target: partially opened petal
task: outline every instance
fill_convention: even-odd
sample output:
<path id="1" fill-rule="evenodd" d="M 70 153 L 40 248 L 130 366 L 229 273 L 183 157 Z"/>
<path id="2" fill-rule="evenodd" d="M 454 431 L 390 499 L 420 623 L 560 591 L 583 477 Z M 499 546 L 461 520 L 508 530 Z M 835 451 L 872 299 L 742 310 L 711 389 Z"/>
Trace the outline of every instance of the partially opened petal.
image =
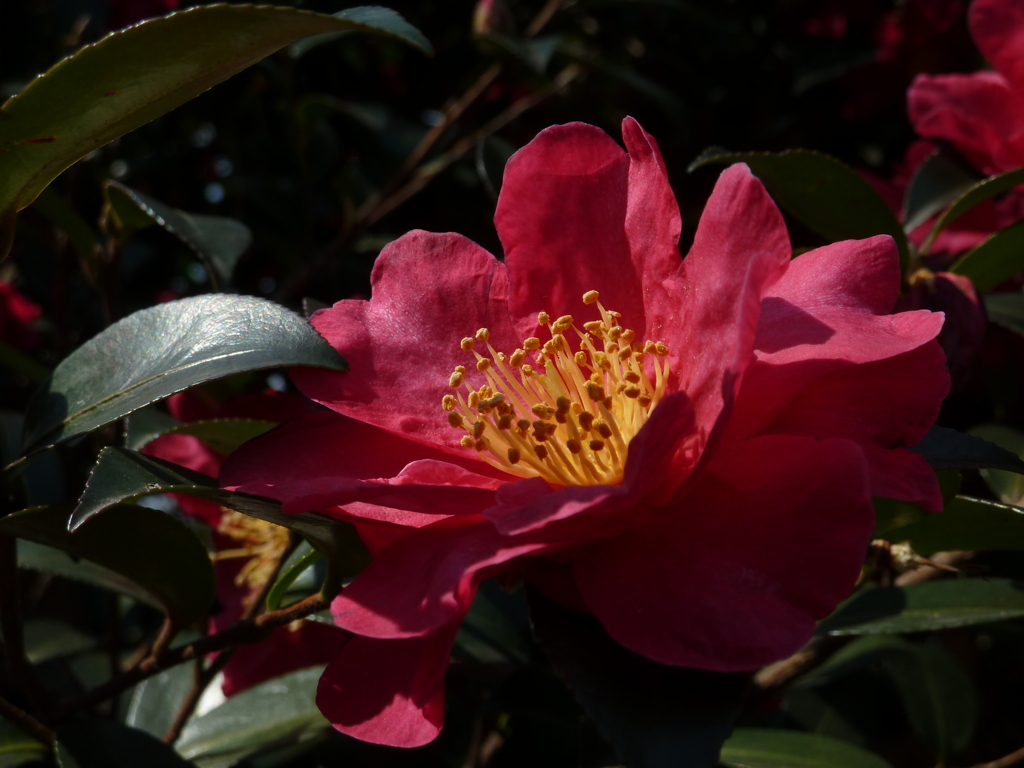
<path id="1" fill-rule="evenodd" d="M 1005 77 L 1019 93 L 1024 94 L 1024 6 L 1011 0 L 973 0 L 968 13 L 968 22 L 972 37 L 981 52 L 997 71 Z"/>
<path id="2" fill-rule="evenodd" d="M 933 76 L 919 75 L 908 90 L 908 113 L 914 128 L 921 136 L 949 141 L 981 170 L 989 174 L 1009 170 L 1024 163 L 1024 152 L 1020 152 L 1012 139 L 1024 126 L 1024 100 L 1000 74 L 982 71 L 967 75 L 954 74 Z"/>
<path id="3" fill-rule="evenodd" d="M 614 639 L 636 652 L 661 663 L 721 671 L 750 670 L 791 654 L 810 638 L 817 620 L 823 618 L 851 591 L 859 575 L 874 523 L 863 456 L 856 445 L 847 441 L 780 436 L 757 438 L 723 449 L 705 469 L 693 477 L 678 505 L 664 510 L 658 521 L 574 554 L 576 579 L 581 595 Z"/>
<path id="4" fill-rule="evenodd" d="M 425 637 L 397 640 L 383 640 L 354 636 L 340 653 L 328 666 L 320 680 L 317 692 L 317 706 L 337 730 L 364 741 L 396 747 L 415 747 L 428 743 L 436 737 L 444 722 L 444 676 L 457 628 L 457 623 Z"/>
<path id="5" fill-rule="evenodd" d="M 377 259 L 371 276 L 372 294 L 370 301 L 347 300 L 313 314 L 312 323 L 347 359 L 352 369 L 344 374 L 301 368 L 291 369 L 292 380 L 306 395 L 336 411 L 425 443 L 444 446 L 457 453 L 471 455 L 458 444 L 463 433 L 450 427 L 441 408 L 441 399 L 448 391 L 449 376 L 457 365 L 473 365 L 473 355 L 460 349 L 460 340 L 483 327 L 489 328 L 493 345 L 502 351 L 517 348 L 522 338 L 513 331 L 508 312 L 508 281 L 505 266 L 483 249 L 462 236 L 450 234 L 437 235 L 418 231 L 409 233 L 385 248 Z"/>
<path id="6" fill-rule="evenodd" d="M 512 283 L 511 307 L 524 335 L 533 335 L 532 320 L 540 310 L 556 316 L 582 311 L 582 295 L 589 290 L 598 290 L 606 307 L 621 312 L 639 334 L 642 330 L 644 305 L 640 282 L 632 261 L 625 226 L 629 188 L 629 158 L 613 139 L 597 127 L 579 123 L 548 127 L 507 162 L 495 217 Z"/>

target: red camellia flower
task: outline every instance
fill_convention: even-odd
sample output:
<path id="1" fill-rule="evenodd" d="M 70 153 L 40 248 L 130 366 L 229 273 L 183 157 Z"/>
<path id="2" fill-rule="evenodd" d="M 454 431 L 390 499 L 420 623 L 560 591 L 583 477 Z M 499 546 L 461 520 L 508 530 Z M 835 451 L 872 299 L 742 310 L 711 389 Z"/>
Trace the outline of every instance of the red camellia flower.
<path id="1" fill-rule="evenodd" d="M 948 140 L 978 168 L 987 174 L 995 174 L 1024 166 L 1024 6 L 1014 0 L 975 0 L 969 8 L 968 21 L 973 41 L 996 71 L 981 71 L 970 74 L 921 75 L 915 80 L 908 93 L 910 119 L 918 133 L 924 137 Z"/>
<path id="2" fill-rule="evenodd" d="M 888 236 L 838 243 L 792 258 L 782 217 L 759 181 L 741 164 L 725 170 L 713 191 L 685 260 L 678 254 L 681 220 L 656 143 L 629 117 L 622 126 L 627 153 L 599 129 L 579 123 L 549 128 L 508 161 L 496 215 L 504 262 L 459 235 L 412 232 L 385 248 L 374 267 L 371 300 L 346 300 L 316 314 L 312 322 L 350 362 L 351 373 L 293 370 L 294 381 L 306 394 L 335 411 L 310 414 L 252 441 L 230 457 L 220 474 L 224 487 L 280 499 L 288 513 L 314 509 L 354 523 L 375 559 L 332 603 L 334 621 L 354 635 L 328 667 L 319 685 L 318 706 L 339 730 L 369 741 L 409 747 L 432 740 L 442 725 L 444 675 L 453 638 L 482 578 L 526 579 L 564 606 L 594 614 L 617 642 L 659 663 L 723 671 L 751 670 L 796 651 L 856 583 L 872 532 L 872 494 L 941 507 L 936 476 L 922 458 L 908 450 L 931 426 L 949 386 L 943 355 L 935 340 L 943 316 L 925 310 L 890 315 L 901 283 L 896 249 Z"/>

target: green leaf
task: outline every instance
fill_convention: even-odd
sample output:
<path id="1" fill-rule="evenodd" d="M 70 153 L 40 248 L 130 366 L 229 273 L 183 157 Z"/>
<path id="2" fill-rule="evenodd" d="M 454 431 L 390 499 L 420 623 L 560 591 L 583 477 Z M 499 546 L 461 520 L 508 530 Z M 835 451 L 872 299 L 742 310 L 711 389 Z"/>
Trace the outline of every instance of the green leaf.
<path id="1" fill-rule="evenodd" d="M 929 582 L 903 587 L 869 589 L 856 594 L 841 604 L 831 616 L 819 623 L 816 633 L 834 635 L 895 634 L 936 630 L 991 623 L 1024 616 L 1024 587 L 1010 579 L 970 579 L 962 578 Z"/>
<path id="2" fill-rule="evenodd" d="M 0 219 L 26 207 L 62 171 L 93 150 L 171 110 L 299 38 L 328 32 L 355 31 L 386 34 L 429 52 L 429 42 L 395 12 L 384 8 L 354 8 L 332 16 L 279 7 L 218 4 L 193 8 L 132 26 L 84 47 L 37 78 L 2 106 L 0 123 Z"/>
<path id="3" fill-rule="evenodd" d="M 531 641 L 532 635 L 528 608 L 522 591 L 511 594 L 502 589 L 492 580 L 485 580 L 481 585 L 459 629 L 454 645 L 456 656 L 465 656 L 482 663 L 505 664 L 527 664 L 535 655 L 535 646 Z"/>
<path id="4" fill-rule="evenodd" d="M 827 659 L 823 664 L 797 679 L 793 684 L 795 687 L 808 688 L 820 687 L 853 673 L 895 651 L 904 651 L 907 644 L 901 637 L 894 635 L 863 635 L 853 640 L 840 648 Z"/>
<path id="5" fill-rule="evenodd" d="M 280 575 L 268 593 L 266 600 L 268 610 L 272 611 L 280 608 L 284 597 L 295 582 L 306 570 L 312 567 L 323 557 L 322 553 L 312 548 L 309 544 L 304 542 L 289 558 L 282 566 Z"/>
<path id="6" fill-rule="evenodd" d="M 0 519 L 0 532 L 48 546 L 91 561 L 125 577 L 153 596 L 179 627 L 205 617 L 214 599 L 215 587 L 213 569 L 206 551 L 197 538 L 184 525 L 165 513 L 142 507 L 115 506 L 104 515 L 71 534 L 67 529 L 71 509 L 65 505 L 23 510 Z"/>
<path id="7" fill-rule="evenodd" d="M 61 577 L 127 595 L 141 602 L 161 610 L 162 606 L 158 599 L 130 580 L 113 571 L 91 562 L 74 558 L 61 550 L 26 540 L 18 540 L 18 563 L 19 567 Z"/>
<path id="8" fill-rule="evenodd" d="M 882 668 L 895 683 L 914 731 L 937 753 L 941 761 L 964 748 L 971 739 L 978 716 L 977 699 L 971 679 L 959 664 L 943 648 L 932 645 L 916 645 L 905 643 L 905 651 L 889 654 L 880 660 Z"/>
<path id="9" fill-rule="evenodd" d="M 1017 474 L 995 469 L 982 469 L 981 474 L 991 489 L 1004 503 L 1024 507 L 1024 478 Z M 971 433 L 1019 456 L 1024 458 L 1024 433 L 1001 425 L 989 424 L 971 428 Z"/>
<path id="10" fill-rule="evenodd" d="M 288 514 L 281 511 L 280 503 L 275 500 L 221 490 L 214 478 L 154 457 L 116 447 L 107 447 L 101 452 L 77 507 L 70 518 L 69 527 L 75 531 L 88 520 L 122 502 L 135 500 L 147 495 L 175 492 L 197 496 L 243 513 L 293 530 L 303 537 L 328 559 L 328 572 L 322 592 L 332 597 L 340 587 L 341 578 L 358 573 L 369 561 L 369 555 L 351 524 L 333 519 L 315 512 Z M 109 511 L 98 519 L 105 519 Z"/>
<path id="11" fill-rule="evenodd" d="M 130 727 L 144 731 L 158 738 L 162 738 L 172 724 L 194 682 L 193 664 L 182 664 L 170 668 L 141 682 L 133 689 L 125 719 L 125 724 Z"/>
<path id="12" fill-rule="evenodd" d="M 42 760 L 46 757 L 48 750 L 40 743 L 23 732 L 5 719 L 0 718 L 0 768 L 13 768 Z"/>
<path id="13" fill-rule="evenodd" d="M 31 664 L 36 665 L 55 659 L 76 655 L 95 648 L 98 644 L 95 638 L 62 621 L 51 619 L 28 619 L 24 625 L 24 640 L 27 657 Z"/>
<path id="14" fill-rule="evenodd" d="M 857 172 L 838 160 L 822 153 L 801 149 L 789 150 L 778 154 L 749 152 L 733 153 L 713 147 L 701 154 L 689 167 L 690 172 L 711 163 L 721 164 L 746 163 L 766 187 L 774 199 L 811 229 L 831 242 L 888 234 L 894 238 L 900 253 L 901 268 L 905 271 L 909 259 L 908 243 L 901 224 L 885 202 Z"/>
<path id="15" fill-rule="evenodd" d="M 302 670 L 268 681 L 236 695 L 206 714 L 192 720 L 184 729 L 175 747 L 180 755 L 206 764 L 214 761 L 221 765 L 232 765 L 246 756 L 270 747 L 292 742 L 331 727 L 315 704 L 316 688 L 324 667 L 320 666 Z"/>
<path id="16" fill-rule="evenodd" d="M 834 738 L 802 732 L 754 728 L 737 728 L 722 748 L 720 762 L 726 766 L 742 766 L 746 768 L 889 768 L 889 763 L 877 755 Z"/>
<path id="17" fill-rule="evenodd" d="M 980 180 L 980 175 L 958 157 L 953 157 L 937 149 L 925 159 L 914 173 L 908 186 L 901 218 L 904 223 L 904 230 L 908 233 L 912 232 L 941 210 L 951 205 L 964 193 Z"/>
<path id="18" fill-rule="evenodd" d="M 0 341 L 0 363 L 25 376 L 31 381 L 37 383 L 44 381 L 49 375 L 49 370 L 34 359 L 5 342 Z"/>
<path id="19" fill-rule="evenodd" d="M 251 246 L 252 234 L 248 227 L 236 220 L 224 217 L 187 213 L 171 207 L 155 199 L 131 189 L 115 181 L 107 181 L 104 186 L 105 195 L 119 218 L 127 219 L 126 209 L 131 206 L 145 214 L 148 224 L 156 224 L 178 238 L 198 255 L 221 282 L 229 281 L 239 257 Z M 121 223 L 128 230 L 139 228 L 135 218 Z"/>
<path id="20" fill-rule="evenodd" d="M 893 543 L 909 542 L 913 550 L 921 555 L 928 556 L 936 552 L 963 550 L 987 551 L 1002 550 L 1024 551 L 1024 510 L 1016 507 L 964 496 L 959 496 L 946 505 L 942 513 L 931 513 L 923 511 L 917 520 L 887 529 L 884 533 L 884 538 Z"/>
<path id="21" fill-rule="evenodd" d="M 80 257 L 87 265 L 96 260 L 100 251 L 100 246 L 95 231 L 67 201 L 54 190 L 47 188 L 34 201 L 34 207 L 53 224 L 64 231 Z"/>
<path id="22" fill-rule="evenodd" d="M 78 768 L 162 768 L 194 768 L 191 763 L 181 758 L 172 748 L 150 734 L 111 721 L 93 719 L 68 722 L 57 730 L 57 752 L 62 768 L 66 768 L 69 762 Z"/>
<path id="23" fill-rule="evenodd" d="M 990 321 L 1016 333 L 1024 335 L 1024 293 L 1016 292 L 987 294 L 982 298 Z"/>
<path id="24" fill-rule="evenodd" d="M 130 426 L 126 442 L 128 448 L 138 450 L 159 437 L 171 434 L 181 434 L 193 436 L 199 439 L 211 448 L 228 456 L 244 443 L 278 426 L 275 422 L 255 419 L 237 418 L 212 419 L 183 423 L 178 422 L 171 417 L 156 411 L 167 418 L 160 424 L 156 423 L 159 417 L 155 417 L 151 421 L 136 428 Z M 130 424 L 137 414 L 130 417 Z"/>
<path id="25" fill-rule="evenodd" d="M 613 641 L 594 618 L 566 610 L 532 589 L 529 595 L 531 615 L 539 641 L 559 675 L 566 681 L 585 711 L 614 746 L 625 764 L 633 768 L 705 768 L 713 764 L 731 729 L 750 679 L 748 674 L 726 674 L 664 666 L 633 653 Z"/>
<path id="26" fill-rule="evenodd" d="M 954 221 L 971 209 L 984 201 L 1009 191 L 1024 182 L 1024 167 L 1006 173 L 990 177 L 977 183 L 965 192 L 939 217 L 920 250 L 924 254 L 928 253 L 937 235 Z"/>
<path id="27" fill-rule="evenodd" d="M 1015 454 L 977 436 L 938 426 L 933 426 L 922 440 L 909 449 L 924 457 L 934 469 L 998 468 L 1024 474 L 1024 462 Z"/>
<path id="28" fill-rule="evenodd" d="M 995 233 L 964 255 L 951 266 L 948 271 L 966 276 L 971 279 L 979 292 L 987 292 L 1024 270 L 1024 221 Z"/>
<path id="29" fill-rule="evenodd" d="M 123 440 L 125 447 L 131 450 L 139 450 L 166 433 L 182 425 L 180 421 L 165 411 L 156 406 L 149 406 L 134 412 L 126 418 Z"/>
<path id="30" fill-rule="evenodd" d="M 98 334 L 65 359 L 34 396 L 26 413 L 23 451 L 35 452 L 123 417 L 155 401 L 202 382 L 240 372 L 293 365 L 316 366 L 346 371 L 346 363 L 305 319 L 275 303 L 254 297 L 209 294 L 161 304 L 132 314 Z"/>

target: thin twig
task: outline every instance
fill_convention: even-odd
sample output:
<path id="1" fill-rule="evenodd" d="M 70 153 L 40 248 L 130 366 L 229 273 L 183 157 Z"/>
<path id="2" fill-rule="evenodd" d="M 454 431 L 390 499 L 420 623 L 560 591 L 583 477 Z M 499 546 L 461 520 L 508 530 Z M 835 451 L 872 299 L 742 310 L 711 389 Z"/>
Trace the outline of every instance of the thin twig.
<path id="1" fill-rule="evenodd" d="M 1024 761 L 1024 747 L 1021 748 L 1001 758 L 991 762 L 977 764 L 971 768 L 1009 768 L 1018 764 Z"/>
<path id="2" fill-rule="evenodd" d="M 849 638 L 826 636 L 813 638 L 809 643 L 790 657 L 763 668 L 756 673 L 753 680 L 755 688 L 765 697 L 770 697 L 794 679 L 819 666 L 831 656 L 834 651 L 847 642 Z"/>
<path id="3" fill-rule="evenodd" d="M 52 748 L 56 737 L 54 732 L 46 726 L 4 698 L 0 696 L 0 716 L 9 721 L 48 748 Z"/>

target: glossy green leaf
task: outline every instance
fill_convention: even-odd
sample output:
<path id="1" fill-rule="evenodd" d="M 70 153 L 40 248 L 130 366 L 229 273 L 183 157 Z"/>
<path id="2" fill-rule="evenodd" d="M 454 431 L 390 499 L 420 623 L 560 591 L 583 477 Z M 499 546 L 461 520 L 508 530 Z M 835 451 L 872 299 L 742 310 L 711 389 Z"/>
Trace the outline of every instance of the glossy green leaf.
<path id="1" fill-rule="evenodd" d="M 124 447 L 133 450 L 139 450 L 166 433 L 184 424 L 158 406 L 148 406 L 132 413 L 125 419 L 123 441 Z"/>
<path id="2" fill-rule="evenodd" d="M 1024 335 L 1024 293 L 1017 292 L 987 294 L 983 298 L 989 319 L 993 323 L 1019 334 Z"/>
<path id="3" fill-rule="evenodd" d="M 745 768 L 889 768 L 889 763 L 879 756 L 834 738 L 803 732 L 755 728 L 737 728 L 722 748 L 720 762 L 726 766 L 741 766 Z"/>
<path id="4" fill-rule="evenodd" d="M 125 577 L 153 596 L 180 627 L 205 617 L 213 601 L 215 589 L 213 569 L 206 551 L 197 538 L 184 525 L 165 513 L 143 507 L 115 506 L 101 517 L 71 534 L 67 529 L 71 509 L 65 505 L 24 510 L 0 519 L 0 532 L 48 546 L 91 561 Z"/>
<path id="5" fill-rule="evenodd" d="M 854 745 L 864 747 L 867 743 L 867 738 L 844 710 L 848 702 L 854 705 L 863 704 L 858 697 L 841 697 L 819 689 L 795 687 L 791 685 L 782 692 L 782 706 L 786 714 L 806 730 L 820 735 L 835 738 Z"/>
<path id="6" fill-rule="evenodd" d="M 171 110 L 268 55 L 301 37 L 337 31 L 358 31 L 390 35 L 429 52 L 430 46 L 423 36 L 396 13 L 384 8 L 353 8 L 331 16 L 282 7 L 217 4 L 198 7 L 141 23 L 114 33 L 64 59 L 7 101 L 0 112 L 0 206 L 0 218 L 25 207 L 62 171 L 93 150 Z"/>
<path id="7" fill-rule="evenodd" d="M 176 209 L 114 181 L 108 181 L 105 185 L 105 193 L 112 209 L 122 217 L 126 217 L 126 208 L 133 206 L 145 215 L 149 224 L 156 224 L 178 238 L 204 261 L 208 269 L 212 269 L 220 282 L 228 281 L 240 256 L 248 249 L 252 241 L 252 232 L 242 223 L 230 218 L 189 213 Z M 136 228 L 129 222 L 128 229 Z"/>
<path id="8" fill-rule="evenodd" d="M 358 573 L 369 561 L 369 555 L 351 524 L 329 518 L 316 512 L 288 514 L 281 511 L 280 503 L 271 499 L 221 490 L 214 478 L 154 457 L 116 447 L 107 447 L 101 452 L 77 507 L 70 518 L 69 526 L 74 530 L 102 512 L 98 519 L 105 519 L 113 505 L 150 495 L 174 492 L 197 496 L 234 510 L 293 530 L 303 537 L 327 558 L 329 566 L 324 591 L 333 596 L 340 587 L 340 578 Z"/>
<path id="9" fill-rule="evenodd" d="M 959 496 L 946 505 L 942 513 L 931 513 L 923 510 L 917 519 L 884 531 L 884 538 L 892 543 L 909 542 L 914 551 L 925 556 L 938 552 L 960 550 L 988 551 L 999 550 L 1024 551 L 1024 509 L 995 502 L 963 496 Z"/>
<path id="10" fill-rule="evenodd" d="M 909 450 L 922 456 L 936 469 L 998 468 L 1020 473 L 1024 473 L 1024 462 L 1016 454 L 987 441 L 977 436 L 938 426 L 933 426 L 922 440 Z"/>
<path id="11" fill-rule="evenodd" d="M 281 567 L 279 576 L 267 595 L 266 602 L 268 610 L 276 610 L 281 607 L 283 599 L 294 584 L 307 570 L 311 568 L 323 557 L 322 553 L 314 549 L 304 541 Z"/>
<path id="12" fill-rule="evenodd" d="M 62 768 L 66 767 L 69 758 L 77 768 L 141 768 L 195 768 L 176 753 L 171 747 L 148 733 L 109 720 L 83 719 L 69 722 L 59 727 L 57 731 L 58 757 L 61 761 Z"/>
<path id="13" fill-rule="evenodd" d="M 987 292 L 1024 270 L 1024 222 L 1020 222 L 990 236 L 951 265 L 948 271 L 966 276 L 971 279 L 979 292 Z"/>
<path id="14" fill-rule="evenodd" d="M 176 422 L 169 416 L 162 429 L 152 423 L 138 429 L 129 428 L 130 435 L 126 443 L 127 447 L 138 450 L 162 435 L 179 434 L 194 436 L 211 448 L 225 455 L 229 455 L 244 443 L 264 433 L 277 426 L 275 422 L 253 419 L 229 418 L 204 420 L 185 423 Z M 144 433 L 139 429 L 147 429 Z"/>
<path id="15" fill-rule="evenodd" d="M 885 202 L 857 172 L 838 160 L 822 153 L 801 149 L 789 150 L 778 154 L 753 152 L 733 153 L 713 147 L 701 154 L 689 167 L 691 171 L 711 163 L 719 164 L 746 163 L 766 187 L 776 201 L 818 234 L 832 242 L 850 239 L 858 239 L 883 234 L 891 235 L 899 248 L 901 263 L 905 269 L 909 259 L 908 243 L 901 224 Z"/>
<path id="16" fill-rule="evenodd" d="M 26 620 L 24 624 L 24 641 L 27 659 L 34 665 L 60 658 L 79 654 L 97 647 L 97 639 L 60 620 L 38 618 Z"/>
<path id="17" fill-rule="evenodd" d="M 907 189 L 902 214 L 905 231 L 909 233 L 916 229 L 941 210 L 950 206 L 981 179 L 980 175 L 963 161 L 937 149 L 922 162 L 913 175 Z"/>
<path id="18" fill-rule="evenodd" d="M 15 768 L 42 760 L 46 757 L 48 750 L 40 743 L 4 719 L 0 717 L 0 768 Z"/>
<path id="19" fill-rule="evenodd" d="M 982 202 L 1009 191 L 1024 182 L 1024 167 L 980 181 L 966 191 L 939 217 L 921 248 L 922 253 L 928 253 L 938 234 L 961 216 Z"/>
<path id="20" fill-rule="evenodd" d="M 991 623 L 1024 616 L 1024 586 L 1007 579 L 970 579 L 962 578 L 928 582 L 902 587 L 872 589 L 857 593 L 839 606 L 834 613 L 818 625 L 817 634 L 849 635 L 872 634 L 896 634 L 946 629 L 963 626 Z"/>
<path id="21" fill-rule="evenodd" d="M 865 635 L 855 638 L 832 654 L 823 664 L 797 679 L 792 685 L 796 687 L 811 688 L 824 686 L 861 669 L 891 653 L 905 650 L 907 642 L 897 635 Z"/>
<path id="22" fill-rule="evenodd" d="M 89 561 L 75 558 L 63 551 L 27 540 L 18 540 L 18 561 L 19 567 L 57 576 L 126 595 L 158 609 L 162 607 L 158 599 L 140 586 L 116 572 Z"/>
<path id="23" fill-rule="evenodd" d="M 613 641 L 594 618 L 568 611 L 533 590 L 529 596 L 531 614 L 538 639 L 558 674 L 566 681 L 586 713 L 616 749 L 625 764 L 633 768 L 706 768 L 714 763 L 723 742 L 727 738 L 749 682 L 748 674 L 724 674 L 661 665 L 631 652 Z"/>
<path id="24" fill-rule="evenodd" d="M 965 747 L 971 739 L 978 716 L 977 698 L 970 677 L 948 652 L 938 646 L 905 644 L 904 652 L 890 653 L 881 659 L 881 666 L 894 682 L 914 730 L 937 754 L 942 761 Z"/>
<path id="25" fill-rule="evenodd" d="M 236 373 L 292 365 L 317 366 L 346 371 L 346 363 L 304 318 L 273 302 L 253 297 L 210 294 L 165 303 L 136 312 L 101 332 L 65 359 L 31 399 L 26 416 L 23 449 L 30 453 L 87 432 L 195 384 Z"/>
<path id="26" fill-rule="evenodd" d="M 274 746 L 295 741 L 312 733 L 329 728 L 330 724 L 320 713 L 315 704 L 316 688 L 324 667 L 309 668 L 273 679 L 236 695 L 209 712 L 191 721 L 185 728 L 174 748 L 185 757 L 206 764 L 213 761 L 228 766 L 255 752 Z"/>
<path id="27" fill-rule="evenodd" d="M 1018 506 L 1024 506 L 1024 477 L 1018 474 L 996 469 L 982 469 L 981 474 L 995 494 L 1005 503 Z M 1002 425 L 988 424 L 972 428 L 971 433 L 1024 458 L 1024 433 Z"/>
<path id="28" fill-rule="evenodd" d="M 125 724 L 130 727 L 144 731 L 158 738 L 162 738 L 172 724 L 194 682 L 194 665 L 181 663 L 141 682 L 133 689 L 125 718 Z"/>

